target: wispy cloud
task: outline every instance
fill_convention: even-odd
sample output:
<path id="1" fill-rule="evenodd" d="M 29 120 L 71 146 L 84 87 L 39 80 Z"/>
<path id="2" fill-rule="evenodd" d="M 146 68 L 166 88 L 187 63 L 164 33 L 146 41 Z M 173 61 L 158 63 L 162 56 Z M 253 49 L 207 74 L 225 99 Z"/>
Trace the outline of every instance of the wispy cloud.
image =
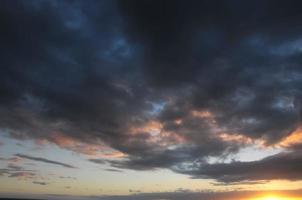
<path id="1" fill-rule="evenodd" d="M 63 179 L 67 179 L 76 180 L 77 178 L 76 177 L 66 176 L 60 176 L 57 178 Z"/>
<path id="2" fill-rule="evenodd" d="M 24 180 L 33 179 L 36 175 L 36 173 L 32 172 L 24 171 L 21 171 L 17 172 L 9 172 L 9 176 L 7 177 L 16 178 L 20 180 Z"/>
<path id="3" fill-rule="evenodd" d="M 4 176 L 5 175 L 10 178 L 16 178 L 19 180 L 25 180 L 32 179 L 36 178 L 37 174 L 37 171 L 35 170 L 30 170 L 26 169 L 21 166 L 16 163 L 18 162 L 11 162 L 11 160 L 15 161 L 15 158 L 6 158 L 5 161 L 8 161 L 7 168 L 4 168 L 0 169 L 0 176 Z"/>
<path id="4" fill-rule="evenodd" d="M 122 170 L 110 168 L 108 168 L 104 170 L 107 170 L 105 171 L 116 172 L 124 172 Z"/>
<path id="5" fill-rule="evenodd" d="M 31 183 L 40 185 L 44 186 L 50 184 L 46 182 L 34 181 Z"/>
<path id="6" fill-rule="evenodd" d="M 25 158 L 31 160 L 45 163 L 61 166 L 68 168 L 77 168 L 73 166 L 65 163 L 60 162 L 47 159 L 39 157 L 35 157 L 22 154 L 16 154 L 14 155 L 22 158 Z"/>

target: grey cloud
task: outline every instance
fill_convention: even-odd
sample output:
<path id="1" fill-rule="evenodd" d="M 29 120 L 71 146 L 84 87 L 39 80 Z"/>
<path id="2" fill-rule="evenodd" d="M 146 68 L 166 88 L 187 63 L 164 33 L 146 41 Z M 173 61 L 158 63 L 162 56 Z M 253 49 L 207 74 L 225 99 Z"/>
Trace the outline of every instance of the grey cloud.
<path id="1" fill-rule="evenodd" d="M 26 169 L 23 167 L 14 163 L 8 163 L 6 168 L 4 168 L 0 169 L 0 176 L 2 176 L 6 175 L 7 177 L 16 178 L 32 179 L 36 177 L 37 173 L 37 171 L 36 170 Z M 3 158 L 1 159 L 7 161 L 11 161 L 15 158 Z"/>
<path id="2" fill-rule="evenodd" d="M 10 172 L 8 177 L 14 178 L 18 178 L 33 179 L 36 175 L 36 174 L 32 172 L 28 172 L 24 171 L 26 172 L 20 171 L 22 172 Z"/>
<path id="3" fill-rule="evenodd" d="M 123 160 L 109 161 L 89 160 L 96 163 L 108 162 L 114 167 L 141 170 L 164 168 L 175 169 L 190 162 L 197 166 L 201 163 L 205 166 L 205 161 L 209 156 L 222 157 L 236 152 L 246 144 L 221 140 L 216 135 L 221 132 L 237 134 L 251 138 L 264 140 L 268 146 L 277 143 L 301 125 L 301 108 L 302 80 L 300 44 L 302 28 L 301 23 L 301 1 L 252 1 L 248 2 L 232 1 L 130 1 L 76 1 L 72 2 L 58 1 L 2 1 L 0 10 L 2 29 L 0 36 L 1 47 L 0 52 L 0 128 L 9 132 L 10 136 L 21 140 L 28 139 L 43 139 L 56 143 L 54 136 L 57 133 L 87 144 L 99 145 L 104 143 L 128 156 Z M 184 144 L 170 137 L 161 136 L 158 142 L 153 142 L 156 136 L 143 130 L 134 135 L 130 129 L 141 126 L 151 121 L 158 121 L 161 125 L 161 132 L 170 132 L 183 139 Z M 74 167 L 64 163 L 19 154 L 25 158 L 70 168 Z M 213 119 L 193 117 L 190 113 L 196 111 L 207 111 L 213 115 Z M 213 171 L 201 171 L 203 176 L 209 176 L 225 182 L 226 179 L 211 174 Z M 193 171 L 180 171 L 190 175 Z M 181 119 L 180 125 L 174 122 Z M 239 164 L 246 169 L 246 164 Z M 211 124 L 214 119 L 215 125 Z"/>
<path id="4" fill-rule="evenodd" d="M 225 186 L 236 185 L 234 186 L 239 185 L 250 185 L 265 184 L 271 182 L 268 180 L 264 180 L 266 181 L 261 180 L 259 181 L 248 181 L 232 182 L 216 182 L 211 184 L 214 186 Z"/>
<path id="5" fill-rule="evenodd" d="M 68 168 L 77 168 L 73 166 L 65 163 L 60 162 L 47 159 L 39 157 L 35 157 L 22 154 L 15 154 L 15 156 L 16 156 L 27 159 L 40 162 L 56 165 L 62 166 Z"/>
<path id="6" fill-rule="evenodd" d="M 129 192 L 132 193 L 142 193 L 140 192 L 142 191 L 138 190 L 129 189 Z"/>
<path id="7" fill-rule="evenodd" d="M 66 176 L 59 176 L 60 179 L 68 179 L 77 180 L 77 178 L 76 177 Z"/>
<path id="8" fill-rule="evenodd" d="M 103 159 L 89 159 L 89 161 L 99 164 L 104 164 L 107 162 Z"/>
<path id="9" fill-rule="evenodd" d="M 23 170 L 23 167 L 20 166 L 15 164 L 9 163 L 7 167 L 12 170 L 14 170 L 18 171 Z"/>
<path id="10" fill-rule="evenodd" d="M 124 172 L 122 170 L 110 168 L 108 168 L 104 170 L 107 170 L 105 171 L 114 172 Z"/>
<path id="11" fill-rule="evenodd" d="M 40 185 L 44 186 L 49 184 L 49 183 L 37 181 L 34 181 L 31 183 Z"/>
<path id="12" fill-rule="evenodd" d="M 244 183 L 245 181 L 258 183 L 256 181 L 273 180 L 300 180 L 302 177 L 301 168 L 302 170 L 302 157 L 300 151 L 289 152 L 276 154 L 277 155 L 270 156 L 258 161 L 245 162 L 241 162 L 237 161 L 229 163 L 204 164 L 196 165 L 191 168 L 187 169 L 185 167 L 177 169 L 177 171 L 183 173 L 192 175 L 193 178 L 202 178 L 215 179 L 221 182 L 234 184 L 238 183 L 239 184 Z"/>

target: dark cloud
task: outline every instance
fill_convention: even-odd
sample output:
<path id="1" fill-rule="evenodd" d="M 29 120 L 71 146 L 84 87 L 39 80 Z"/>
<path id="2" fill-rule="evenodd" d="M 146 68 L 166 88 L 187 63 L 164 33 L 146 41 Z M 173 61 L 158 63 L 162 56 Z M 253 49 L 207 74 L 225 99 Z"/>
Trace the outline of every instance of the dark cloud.
<path id="1" fill-rule="evenodd" d="M 243 71 L 238 69 L 238 64 L 244 65 L 254 61 L 249 59 L 253 57 L 258 60 L 262 59 L 261 54 L 265 49 L 256 50 L 260 52 L 253 52 L 255 49 L 244 48 L 244 42 L 251 37 L 258 35 L 265 38 L 269 36 L 269 40 L 280 39 L 281 43 L 285 39 L 298 37 L 301 30 L 299 19 L 301 12 L 295 8 L 301 6 L 301 2 L 292 0 L 289 4 L 282 1 L 261 1 L 251 2 L 246 4 L 238 1 L 223 2 L 219 1 L 191 1 L 187 2 L 179 1 L 132 1 L 120 1 L 121 12 L 124 14 L 127 33 L 131 41 L 143 43 L 145 52 L 145 63 L 146 74 L 156 85 L 165 86 L 171 86 L 178 85 L 182 83 L 193 83 L 207 78 L 214 83 L 215 79 L 228 79 L 232 85 L 240 77 L 238 77 Z M 245 59 L 247 59 L 245 63 L 238 59 L 235 68 L 222 69 L 224 66 L 212 66 L 215 60 L 223 59 L 227 56 L 231 56 L 228 60 L 232 61 L 233 58 L 239 56 L 243 58 L 247 56 L 245 51 L 250 51 L 251 55 Z M 223 88 L 220 82 L 215 84 L 208 84 L 211 93 L 218 89 L 228 89 L 229 82 Z M 224 74 L 215 74 L 215 72 L 221 72 Z M 243 52 L 238 52 L 238 50 L 243 50 Z M 249 66 L 239 66 L 244 68 Z M 233 80 L 229 77 L 233 76 Z M 245 82 L 249 82 L 248 78 Z M 273 31 L 278 30 L 278 33 Z"/>
<path id="2" fill-rule="evenodd" d="M 62 166 L 68 168 L 77 168 L 73 166 L 65 163 L 60 162 L 47 159 L 39 157 L 35 157 L 22 154 L 15 154 L 15 156 L 16 156 L 27 159 L 31 160 L 45 163 L 50 164 Z"/>
<path id="3" fill-rule="evenodd" d="M 34 181 L 31 183 L 40 185 L 44 186 L 49 184 L 49 183 L 37 181 Z"/>
<path id="4" fill-rule="evenodd" d="M 132 193 L 142 193 L 140 192 L 142 191 L 138 190 L 129 189 L 129 192 Z"/>
<path id="5" fill-rule="evenodd" d="M 83 144 L 101 146 L 106 145 L 124 154 L 125 158 L 121 160 L 89 160 L 96 163 L 108 162 L 114 167 L 142 170 L 168 168 L 175 171 L 188 163 L 193 163 L 193 170 L 182 170 L 178 172 L 204 177 L 211 177 L 221 181 L 258 180 L 261 175 L 268 179 L 276 179 L 273 175 L 256 174 L 243 178 L 233 178 L 239 174 L 230 174 L 230 180 L 217 175 L 213 174 L 211 170 L 207 171 L 207 158 L 212 157 L 220 158 L 236 152 L 245 145 L 246 141 L 223 140 L 221 134 L 237 135 L 252 140 L 262 140 L 267 146 L 276 144 L 289 135 L 301 125 L 302 72 L 301 67 L 302 26 L 300 22 L 302 17 L 301 1 L 273 1 L 269 0 L 242 2 L 236 0 L 226 1 L 135 1 L 91 1 L 87 4 L 82 1 L 17 1 L 13 3 L 7 0 L 0 3 L 0 20 L 3 30 L 0 34 L 0 128 L 16 139 L 48 140 L 62 147 L 83 153 L 80 149 L 66 146 L 65 140 L 81 141 Z M 71 168 L 75 167 L 64 163 L 19 154 L 20 157 Z M 249 172 L 247 165 L 254 163 L 232 163 L 225 166 L 238 165 Z M 282 178 L 290 178 L 291 175 L 284 172 Z M 205 166 L 203 170 L 199 169 L 198 165 Z M 283 166 L 286 171 L 291 165 Z M 255 163 L 269 162 L 262 160 Z M 299 151 L 292 153 L 298 155 Z"/>
<path id="6" fill-rule="evenodd" d="M 191 1 L 187 2 L 177 1 L 149 1 L 145 2 L 131 1 L 121 2 L 121 9 L 125 16 L 129 37 L 134 41 L 143 43 L 146 52 L 144 62 L 145 74 L 155 85 L 179 91 L 184 83 L 187 87 L 187 93 L 174 94 L 177 102 L 165 108 L 163 120 L 167 117 L 176 117 L 180 118 L 192 109 L 207 109 L 216 114 L 218 124 L 229 132 L 241 133 L 254 138 L 264 138 L 269 142 L 275 142 L 295 129 L 299 123 L 300 108 L 295 102 L 300 101 L 300 78 L 293 79 L 292 74 L 301 74 L 297 67 L 299 63 L 286 56 L 286 48 L 282 51 L 283 45 L 290 49 L 293 41 L 300 40 L 299 31 L 301 27 L 298 20 L 301 14 L 295 7 L 300 5 L 300 1 L 293 1 L 287 4 L 281 1 L 261 1 L 245 4 L 235 1 L 228 2 L 214 1 Z M 275 53 L 277 47 L 285 58 Z M 173 113 L 176 108 L 179 113 Z M 280 11 L 280 7 L 287 8 Z M 285 81 L 286 75 L 289 81 Z"/>
<path id="7" fill-rule="evenodd" d="M 265 184 L 271 182 L 266 180 L 265 181 L 259 180 L 261 181 L 248 181 L 232 182 L 216 182 L 211 184 L 214 186 L 225 186 L 236 185 L 234 186 L 239 185 L 250 185 Z"/>
<path id="8" fill-rule="evenodd" d="M 108 168 L 104 170 L 107 170 L 105 171 L 114 172 L 124 172 L 122 170 L 110 168 Z"/>
<path id="9" fill-rule="evenodd" d="M 7 172 L 10 170 L 6 169 L 0 169 L 0 176 L 3 176 L 9 173 Z"/>
<path id="10" fill-rule="evenodd" d="M 99 164 L 104 164 L 107 162 L 105 160 L 101 159 L 89 159 L 89 161 Z"/>
<path id="11" fill-rule="evenodd" d="M 241 181 L 247 181 L 252 182 L 266 180 L 301 180 L 302 176 L 301 170 L 302 168 L 302 156 L 301 151 L 295 152 L 281 153 L 271 156 L 270 156 L 258 161 L 244 162 L 238 162 L 211 164 L 202 164 L 198 166 L 195 166 L 189 169 L 177 169 L 186 174 L 191 174 L 195 178 L 208 178 L 215 179 L 221 182 L 229 183 L 236 182 L 240 184 L 245 183 Z"/>

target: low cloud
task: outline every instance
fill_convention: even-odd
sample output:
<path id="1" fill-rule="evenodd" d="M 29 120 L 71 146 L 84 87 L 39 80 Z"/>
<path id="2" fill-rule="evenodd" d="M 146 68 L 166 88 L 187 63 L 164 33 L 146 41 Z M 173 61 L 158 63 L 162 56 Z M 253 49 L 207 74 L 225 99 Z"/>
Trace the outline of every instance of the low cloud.
<path id="1" fill-rule="evenodd" d="M 77 168 L 73 166 L 65 163 L 60 162 L 47 159 L 39 157 L 35 157 L 22 154 L 15 154 L 15 156 L 16 156 L 27 159 L 35 161 L 40 162 L 56 165 L 61 166 L 68 168 Z"/>
<path id="2" fill-rule="evenodd" d="M 22 171 L 18 172 L 8 172 L 9 175 L 7 176 L 11 178 L 16 178 L 20 180 L 23 180 L 34 179 L 36 175 L 36 173 L 32 172 L 25 171 Z"/>
<path id="3" fill-rule="evenodd" d="M 183 167 L 176 170 L 178 172 L 186 174 L 190 174 L 194 178 L 214 179 L 220 182 L 226 183 L 237 184 L 235 183 L 242 184 L 246 183 L 250 184 L 254 183 L 255 184 L 260 183 L 257 181 L 272 180 L 290 180 L 294 181 L 302 179 L 302 151 L 289 152 L 276 154 L 277 155 L 270 156 L 258 161 L 244 162 L 218 163 L 214 164 L 204 164 L 196 165 L 190 168 Z"/>
<path id="4" fill-rule="evenodd" d="M 106 160 L 102 159 L 89 159 L 89 161 L 97 164 L 103 164 L 107 163 Z"/>
<path id="5" fill-rule="evenodd" d="M 59 176 L 60 179 L 69 179 L 76 180 L 77 178 L 76 177 L 66 176 Z"/>
<path id="6" fill-rule="evenodd" d="M 105 171 L 116 172 L 124 172 L 122 170 L 116 169 L 108 168 L 104 170 L 107 170 Z"/>
<path id="7" fill-rule="evenodd" d="M 7 167 L 12 170 L 14 170 L 19 171 L 25 169 L 23 167 L 12 163 L 9 163 Z"/>
<path id="8" fill-rule="evenodd" d="M 34 181 L 31 183 L 40 185 L 44 186 L 49 184 L 49 183 L 37 181 Z"/>
<path id="9" fill-rule="evenodd" d="M 10 178 L 16 178 L 19 180 L 25 180 L 32 179 L 36 178 L 37 174 L 37 171 L 35 170 L 29 170 L 15 163 L 19 163 L 14 161 L 19 160 L 17 159 L 15 157 L 11 158 L 4 158 L 3 160 L 7 161 L 8 163 L 6 168 L 4 168 L 0 169 L 0 176 L 6 176 Z"/>

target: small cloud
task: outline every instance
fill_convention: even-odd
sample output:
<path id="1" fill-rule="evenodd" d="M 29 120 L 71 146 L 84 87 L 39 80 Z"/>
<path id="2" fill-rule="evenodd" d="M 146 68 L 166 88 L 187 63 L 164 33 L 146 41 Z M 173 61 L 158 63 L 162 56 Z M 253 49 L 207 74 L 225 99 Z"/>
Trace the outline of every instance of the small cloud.
<path id="1" fill-rule="evenodd" d="M 60 179 L 71 179 L 76 180 L 77 178 L 76 177 L 66 176 L 59 176 Z"/>
<path id="2" fill-rule="evenodd" d="M 106 164 L 106 161 L 103 159 L 89 159 L 90 162 L 93 162 L 97 164 Z"/>
<path id="3" fill-rule="evenodd" d="M 16 179 L 22 180 L 33 179 L 36 175 L 36 174 L 32 172 L 23 171 L 21 172 L 9 172 L 10 175 L 8 176 L 12 178 L 18 178 Z"/>
<path id="4" fill-rule="evenodd" d="M 248 181 L 232 182 L 234 183 L 230 182 L 224 183 L 225 182 L 220 182 L 210 183 L 214 186 L 223 186 L 238 185 L 250 185 L 265 184 L 271 182 L 269 181 L 266 180 L 262 181 Z"/>
<path id="5" fill-rule="evenodd" d="M 15 157 L 8 158 L 2 157 L 0 157 L 0 160 L 5 161 L 12 163 L 15 163 L 20 162 L 21 158 Z"/>
<path id="6" fill-rule="evenodd" d="M 181 188 L 179 188 L 175 190 L 175 192 L 182 193 L 186 193 L 193 192 L 189 189 Z"/>
<path id="7" fill-rule="evenodd" d="M 124 172 L 121 170 L 109 168 L 104 170 L 107 170 L 105 171 L 116 172 Z"/>
<path id="8" fill-rule="evenodd" d="M 129 192 L 132 193 L 140 193 L 141 191 L 142 190 L 137 190 L 129 189 Z"/>
<path id="9" fill-rule="evenodd" d="M 9 173 L 9 170 L 7 169 L 0 169 L 0 176 L 2 176 Z"/>
<path id="10" fill-rule="evenodd" d="M 50 183 L 36 181 L 31 182 L 34 184 L 43 185 L 48 185 Z"/>
<path id="11" fill-rule="evenodd" d="M 9 163 L 7 167 L 12 170 L 20 171 L 23 170 L 23 167 L 17 165 L 12 163 Z"/>

